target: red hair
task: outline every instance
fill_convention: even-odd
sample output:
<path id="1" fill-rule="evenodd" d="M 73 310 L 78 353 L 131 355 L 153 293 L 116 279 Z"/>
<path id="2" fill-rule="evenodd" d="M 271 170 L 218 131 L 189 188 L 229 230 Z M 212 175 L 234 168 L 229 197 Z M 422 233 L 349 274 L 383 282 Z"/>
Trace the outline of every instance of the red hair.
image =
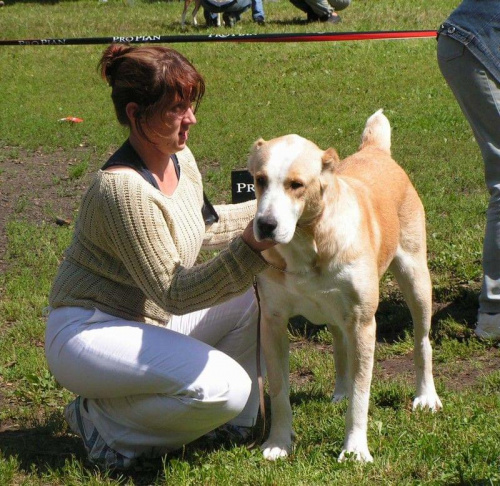
<path id="1" fill-rule="evenodd" d="M 138 107 L 136 114 L 136 127 L 141 134 L 145 135 L 142 125 L 143 121 L 147 122 L 151 117 L 157 114 L 162 115 L 175 107 L 182 106 L 188 107 L 194 105 L 193 109 L 195 112 L 205 92 L 205 84 L 203 78 L 196 69 L 184 56 L 172 49 L 159 46 L 148 46 L 134 47 L 124 44 L 111 44 L 103 53 L 98 65 L 102 78 L 106 80 L 112 89 L 111 95 L 118 121 L 123 125 L 130 126 L 130 121 L 126 113 L 126 106 L 131 102 L 137 103 Z"/>

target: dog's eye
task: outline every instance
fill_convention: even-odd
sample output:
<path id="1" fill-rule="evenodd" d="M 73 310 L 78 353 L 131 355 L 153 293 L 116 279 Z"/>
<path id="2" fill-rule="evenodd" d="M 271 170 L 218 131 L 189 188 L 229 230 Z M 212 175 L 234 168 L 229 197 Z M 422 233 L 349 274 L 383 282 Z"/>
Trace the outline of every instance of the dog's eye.
<path id="1" fill-rule="evenodd" d="M 305 186 L 300 182 L 296 181 L 292 181 L 290 184 L 291 189 L 296 190 L 301 188 Z"/>
<path id="2" fill-rule="evenodd" d="M 267 182 L 267 178 L 264 176 L 257 176 L 255 180 L 256 184 L 260 187 L 264 187 L 265 186 Z"/>

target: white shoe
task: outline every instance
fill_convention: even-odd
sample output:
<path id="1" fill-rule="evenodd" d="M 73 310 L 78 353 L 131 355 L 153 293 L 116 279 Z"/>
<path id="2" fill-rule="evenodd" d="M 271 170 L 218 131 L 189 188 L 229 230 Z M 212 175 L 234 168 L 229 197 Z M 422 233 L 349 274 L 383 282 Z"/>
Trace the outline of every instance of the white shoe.
<path id="1" fill-rule="evenodd" d="M 478 317 L 478 321 L 475 330 L 475 334 L 480 338 L 487 339 L 500 340 L 500 313 L 496 314 L 483 313 L 479 313 Z"/>

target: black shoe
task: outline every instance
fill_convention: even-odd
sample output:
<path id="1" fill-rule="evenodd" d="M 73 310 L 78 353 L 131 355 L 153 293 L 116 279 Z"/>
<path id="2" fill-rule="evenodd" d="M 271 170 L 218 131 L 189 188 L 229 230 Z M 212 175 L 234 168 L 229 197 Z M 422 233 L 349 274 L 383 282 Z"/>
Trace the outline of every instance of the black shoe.
<path id="1" fill-rule="evenodd" d="M 210 432 L 204 436 L 205 440 L 212 442 L 240 444 L 244 444 L 248 442 L 252 439 L 253 435 L 253 428 L 251 427 L 238 426 L 230 424 L 225 424 Z"/>
<path id="2" fill-rule="evenodd" d="M 259 16 L 259 17 L 253 19 L 255 23 L 256 22 L 259 25 L 265 25 L 265 20 L 264 18 Z"/>
<path id="3" fill-rule="evenodd" d="M 320 17 L 313 13 L 307 13 L 307 22 L 316 22 L 320 21 Z"/>
<path id="4" fill-rule="evenodd" d="M 341 22 L 341 17 L 335 14 L 330 14 L 329 16 L 321 17 L 319 20 L 324 23 L 335 24 Z"/>
<path id="5" fill-rule="evenodd" d="M 227 27 L 231 28 L 235 26 L 236 22 L 236 18 L 233 16 L 227 13 L 224 13 L 223 16 L 223 20 L 225 27 Z"/>

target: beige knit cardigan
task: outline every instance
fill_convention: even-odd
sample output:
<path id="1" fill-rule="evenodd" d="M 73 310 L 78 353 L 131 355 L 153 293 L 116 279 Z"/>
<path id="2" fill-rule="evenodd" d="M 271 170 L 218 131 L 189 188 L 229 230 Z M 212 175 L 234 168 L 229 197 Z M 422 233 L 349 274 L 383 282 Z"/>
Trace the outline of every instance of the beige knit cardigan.
<path id="1" fill-rule="evenodd" d="M 171 314 L 180 315 L 224 302 L 248 289 L 255 275 L 267 267 L 265 261 L 245 243 L 239 236 L 255 213 L 255 202 L 215 206 L 221 220 L 206 229 L 202 216 L 203 194 L 201 176 L 191 151 L 187 148 L 177 154 L 181 171 L 178 185 L 173 195 L 167 196 L 148 183 L 137 173 L 130 171 L 98 171 L 82 200 L 72 242 L 59 267 L 49 298 L 51 307 L 74 306 L 98 309 L 119 317 L 165 326 Z M 194 265 L 201 248 L 216 249 L 225 247 L 218 255 L 203 264 Z"/>

